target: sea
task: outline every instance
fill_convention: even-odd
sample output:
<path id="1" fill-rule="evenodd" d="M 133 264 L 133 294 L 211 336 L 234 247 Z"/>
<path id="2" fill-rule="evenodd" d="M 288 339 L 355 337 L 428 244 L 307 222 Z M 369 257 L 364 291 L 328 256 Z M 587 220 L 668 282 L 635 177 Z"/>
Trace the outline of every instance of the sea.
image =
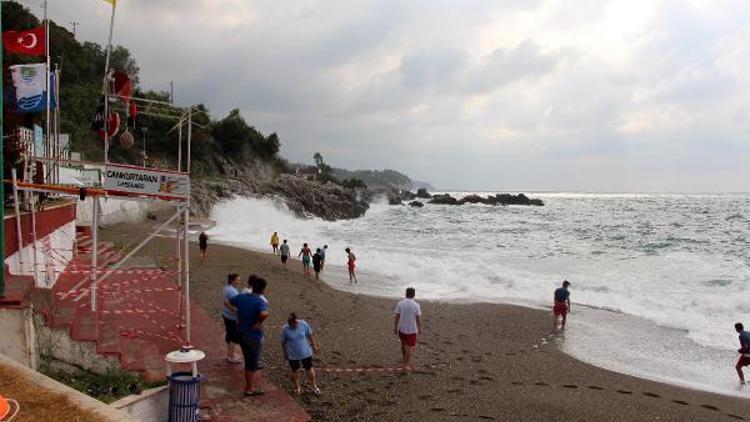
<path id="1" fill-rule="evenodd" d="M 279 198 L 238 198 L 216 205 L 210 217 L 218 223 L 209 233 L 213 241 L 270 252 L 270 236 L 275 231 L 290 243 L 293 253 L 306 241 L 313 248 L 329 245 L 323 281 L 338 289 L 377 296 L 400 297 L 408 286 L 416 287 L 418 299 L 463 303 L 507 303 L 549 310 L 554 289 L 564 280 L 571 281 L 572 312 L 564 334 L 555 337 L 561 350 L 591 364 L 645 378 L 723 394 L 750 397 L 750 389 L 739 388 L 734 367 L 739 345 L 733 324 L 740 320 L 750 327 L 750 194 L 526 193 L 545 202 L 545 206 L 429 205 L 419 208 L 375 203 L 362 218 L 330 222 L 315 218 L 297 218 Z M 350 287 L 346 273 L 346 246 L 357 255 L 358 284 Z M 489 195 L 496 192 L 449 192 L 457 198 L 470 193 Z"/>

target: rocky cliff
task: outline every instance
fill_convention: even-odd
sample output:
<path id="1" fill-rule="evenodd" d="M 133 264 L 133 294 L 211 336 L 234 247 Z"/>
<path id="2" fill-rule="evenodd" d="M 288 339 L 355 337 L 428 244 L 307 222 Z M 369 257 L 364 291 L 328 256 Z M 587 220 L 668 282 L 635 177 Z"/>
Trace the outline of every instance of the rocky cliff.
<path id="1" fill-rule="evenodd" d="M 219 164 L 217 174 L 197 178 L 191 181 L 192 200 L 191 209 L 197 215 L 208 215 L 215 204 L 238 196 L 251 197 L 280 197 L 292 211 L 302 217 L 316 216 L 326 220 L 348 219 L 357 218 L 365 214 L 369 206 L 365 199 L 354 190 L 330 183 L 323 184 L 288 174 L 279 174 L 270 167 L 262 163 L 256 163 L 250 166 L 237 166 L 229 162 Z"/>

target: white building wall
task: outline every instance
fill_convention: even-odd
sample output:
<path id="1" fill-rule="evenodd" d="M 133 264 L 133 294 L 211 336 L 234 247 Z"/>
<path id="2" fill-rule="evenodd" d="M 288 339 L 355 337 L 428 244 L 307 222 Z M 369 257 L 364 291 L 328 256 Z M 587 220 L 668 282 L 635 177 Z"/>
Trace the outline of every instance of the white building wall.
<path id="1" fill-rule="evenodd" d="M 6 257 L 5 262 L 12 274 L 27 275 L 33 275 L 36 287 L 45 288 L 51 288 L 56 282 L 60 274 L 67 266 L 73 256 L 73 250 L 75 246 L 76 226 L 75 221 L 70 221 L 47 236 L 25 246 L 21 251 Z M 36 251 L 36 261 L 33 260 Z"/>

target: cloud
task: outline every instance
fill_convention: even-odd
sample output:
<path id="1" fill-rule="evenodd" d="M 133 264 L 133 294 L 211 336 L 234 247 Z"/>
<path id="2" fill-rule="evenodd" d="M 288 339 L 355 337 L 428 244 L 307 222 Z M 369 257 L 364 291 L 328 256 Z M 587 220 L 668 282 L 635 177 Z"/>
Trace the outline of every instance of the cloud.
<path id="1" fill-rule="evenodd" d="M 128 46 L 138 59 L 144 86 L 164 90 L 173 79 L 180 103 L 205 103 L 218 117 L 233 107 L 241 108 L 248 121 L 267 132 L 279 132 L 283 153 L 293 160 L 310 161 L 313 152 L 320 151 L 336 166 L 396 168 L 440 186 L 479 189 L 650 190 L 739 190 L 750 173 L 741 159 L 750 157 L 750 74 L 750 46 L 745 42 L 750 36 L 744 17 L 750 15 L 750 2 L 727 0 L 719 6 L 709 0 L 537 0 L 533 1 L 449 0 L 325 0 L 249 1 L 241 0 L 127 0 L 119 3 L 114 42 Z M 104 43 L 110 9 L 87 0 L 69 0 L 64 7 L 50 7 L 54 20 L 81 22 L 78 37 Z"/>

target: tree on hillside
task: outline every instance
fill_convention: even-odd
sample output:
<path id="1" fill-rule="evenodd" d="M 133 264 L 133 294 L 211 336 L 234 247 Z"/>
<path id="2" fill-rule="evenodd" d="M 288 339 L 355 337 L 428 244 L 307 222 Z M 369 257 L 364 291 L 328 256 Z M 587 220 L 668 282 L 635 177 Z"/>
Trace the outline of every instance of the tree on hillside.
<path id="1" fill-rule="evenodd" d="M 233 109 L 226 117 L 215 124 L 213 130 L 213 135 L 219 145 L 228 153 L 238 158 L 243 156 L 256 155 L 264 159 L 272 158 L 276 156 L 280 147 L 280 142 L 278 137 L 275 133 L 266 138 L 258 131 L 254 127 L 247 125 L 239 109 Z"/>
<path id="2" fill-rule="evenodd" d="M 324 163 L 322 155 L 318 152 L 316 152 L 313 157 L 316 167 L 318 167 L 319 171 Z"/>

